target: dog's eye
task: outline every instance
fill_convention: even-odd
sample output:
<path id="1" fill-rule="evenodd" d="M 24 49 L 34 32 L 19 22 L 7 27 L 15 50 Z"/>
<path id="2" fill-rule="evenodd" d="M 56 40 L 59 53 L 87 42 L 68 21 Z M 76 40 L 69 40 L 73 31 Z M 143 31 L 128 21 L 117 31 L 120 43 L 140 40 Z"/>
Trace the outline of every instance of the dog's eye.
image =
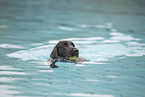
<path id="1" fill-rule="evenodd" d="M 72 43 L 70 44 L 74 47 L 76 46 Z"/>

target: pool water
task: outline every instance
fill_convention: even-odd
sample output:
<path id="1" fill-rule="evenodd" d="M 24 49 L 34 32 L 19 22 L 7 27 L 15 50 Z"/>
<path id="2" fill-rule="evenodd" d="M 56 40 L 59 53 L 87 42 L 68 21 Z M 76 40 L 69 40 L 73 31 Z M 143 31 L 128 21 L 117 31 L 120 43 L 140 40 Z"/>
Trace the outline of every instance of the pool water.
<path id="1" fill-rule="evenodd" d="M 14 1 L 6 0 L 1 0 L 0 3 L 0 70 L 0 96 L 3 97 L 70 97 L 144 97 L 145 93 L 145 37 L 145 12 L 143 11 L 145 7 L 145 2 L 142 0 L 135 1 L 129 0 L 106 0 L 56 0 L 12 0 Z M 78 64 L 72 63 L 59 62 L 55 63 L 61 68 L 50 68 L 46 60 L 50 58 L 50 54 L 54 46 L 61 40 L 66 40 L 73 41 L 78 49 L 79 49 L 80 57 L 87 59 L 87 61 Z"/>

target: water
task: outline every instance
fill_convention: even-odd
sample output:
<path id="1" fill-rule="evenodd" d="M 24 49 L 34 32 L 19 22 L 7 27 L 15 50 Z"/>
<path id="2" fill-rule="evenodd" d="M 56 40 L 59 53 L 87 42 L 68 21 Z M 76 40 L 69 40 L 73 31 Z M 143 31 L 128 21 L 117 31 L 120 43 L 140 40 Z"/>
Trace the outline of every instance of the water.
<path id="1" fill-rule="evenodd" d="M 125 1 L 125 0 L 76 0 L 27 0 L 1 0 L 0 3 L 0 70 L 0 96 L 3 97 L 52 97 L 144 97 L 145 93 L 145 44 L 145 37 L 144 39 L 145 31 L 145 15 L 144 8 L 145 2 L 142 0 L 135 1 L 129 0 Z M 79 64 L 58 62 L 57 65 L 61 68 L 53 69 L 49 67 L 46 61 L 56 43 L 61 40 L 69 40 L 74 42 L 76 46 L 80 51 L 80 56 L 88 60 L 88 61 Z"/>

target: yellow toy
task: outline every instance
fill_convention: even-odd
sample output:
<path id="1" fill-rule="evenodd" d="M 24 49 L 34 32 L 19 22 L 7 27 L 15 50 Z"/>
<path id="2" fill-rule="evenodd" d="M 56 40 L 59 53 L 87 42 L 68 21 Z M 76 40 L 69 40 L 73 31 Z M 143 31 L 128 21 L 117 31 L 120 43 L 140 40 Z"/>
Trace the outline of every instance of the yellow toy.
<path id="1" fill-rule="evenodd" d="M 77 58 L 77 56 L 72 56 L 74 57 L 70 57 L 68 58 L 72 61 L 75 61 Z"/>

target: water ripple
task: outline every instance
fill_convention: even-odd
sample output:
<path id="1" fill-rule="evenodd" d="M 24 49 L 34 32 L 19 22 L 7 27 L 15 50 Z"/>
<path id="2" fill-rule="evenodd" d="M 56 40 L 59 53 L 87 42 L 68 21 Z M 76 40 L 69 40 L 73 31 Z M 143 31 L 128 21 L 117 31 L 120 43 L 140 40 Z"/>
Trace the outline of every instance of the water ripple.
<path id="1" fill-rule="evenodd" d="M 136 38 L 134 38 L 130 35 L 126 35 L 121 33 L 116 33 L 114 32 L 110 34 L 114 36 L 112 36 L 111 35 L 110 40 L 106 40 L 102 37 L 98 37 L 80 38 L 75 38 L 61 39 L 64 40 L 69 40 L 74 42 L 80 51 L 80 56 L 83 57 L 84 57 L 92 61 L 107 61 L 113 59 L 118 56 L 122 57 L 125 56 L 141 56 L 145 55 L 145 51 L 144 50 L 145 48 L 143 43 L 139 43 L 140 39 Z M 28 50 L 17 51 L 17 52 L 11 54 L 7 54 L 7 56 L 12 57 L 22 58 L 24 60 L 46 60 L 48 56 L 49 59 L 49 54 L 50 54 L 53 48 L 58 41 L 59 40 L 53 40 L 48 42 L 50 44 L 42 46 L 41 46 L 34 48 L 32 48 Z M 90 48 L 91 46 L 91 50 Z"/>
<path id="2" fill-rule="evenodd" d="M 144 86 L 144 62 L 142 62 L 144 58 L 145 52 L 145 44 L 140 42 L 142 40 L 131 35 L 122 33 L 113 28 L 111 23 L 103 25 L 79 25 L 80 28 L 92 28 L 110 29 L 109 36 L 105 37 L 97 37 L 69 38 L 57 40 L 51 40 L 46 43 L 37 43 L 31 44 L 37 47 L 24 50 L 19 49 L 21 50 L 5 55 L 9 58 L 20 58 L 15 62 L 12 63 L 18 65 L 9 65 L 11 66 L 5 65 L 7 66 L 1 65 L 0 68 L 0 72 L 1 76 L 0 79 L 0 83 L 4 84 L 1 88 L 5 88 L 6 91 L 12 95 L 17 96 L 46 96 L 55 97 L 60 96 L 89 97 L 116 97 L 116 95 L 120 95 L 123 91 L 125 94 L 128 89 L 132 92 L 140 90 L 136 93 L 143 94 Z M 87 61 L 78 63 L 77 64 L 73 63 L 69 63 L 59 62 L 55 63 L 61 68 L 54 69 L 50 68 L 47 63 L 46 60 L 50 58 L 49 56 L 54 46 L 61 40 L 66 40 L 73 41 L 76 45 L 76 46 L 80 51 L 80 57 L 87 59 Z M 63 27 L 62 30 L 67 30 L 74 31 L 70 28 Z M 5 61 L 2 62 L 5 63 Z"/>

